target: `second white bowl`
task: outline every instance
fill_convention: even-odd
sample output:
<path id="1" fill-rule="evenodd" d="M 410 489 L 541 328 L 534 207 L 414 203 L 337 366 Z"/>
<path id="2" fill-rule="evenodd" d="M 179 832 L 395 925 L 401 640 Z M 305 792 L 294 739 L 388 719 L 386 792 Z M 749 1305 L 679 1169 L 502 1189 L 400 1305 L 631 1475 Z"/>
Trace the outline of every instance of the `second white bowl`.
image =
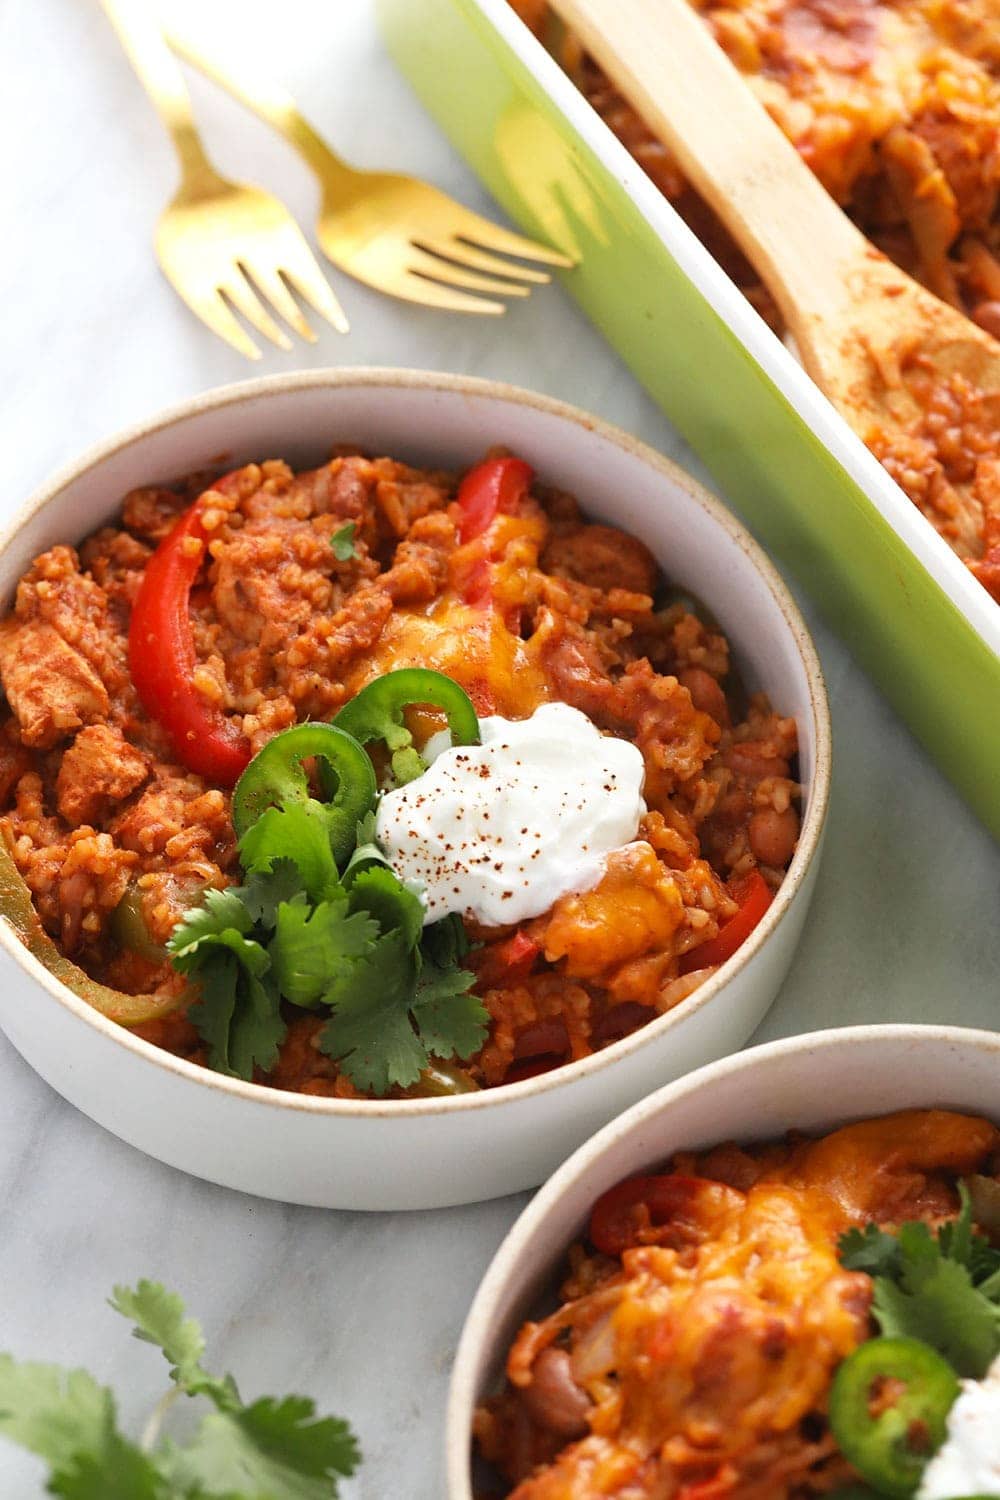
<path id="1" fill-rule="evenodd" d="M 642 1101 L 584 1145 L 555 1174 L 518 1219 L 494 1259 L 478 1291 L 463 1330 L 451 1384 L 446 1437 L 448 1500 L 473 1500 L 470 1454 L 474 1407 L 500 1382 L 507 1351 L 519 1327 L 554 1289 L 569 1246 L 583 1232 L 595 1200 L 621 1180 L 661 1167 L 674 1153 L 734 1141 L 740 1144 L 780 1139 L 791 1129 L 813 1134 L 852 1121 L 910 1108 L 946 1108 L 986 1116 L 1000 1123 L 1000 1035 L 948 1026 L 884 1025 L 822 1031 L 765 1045 L 703 1068 Z"/>

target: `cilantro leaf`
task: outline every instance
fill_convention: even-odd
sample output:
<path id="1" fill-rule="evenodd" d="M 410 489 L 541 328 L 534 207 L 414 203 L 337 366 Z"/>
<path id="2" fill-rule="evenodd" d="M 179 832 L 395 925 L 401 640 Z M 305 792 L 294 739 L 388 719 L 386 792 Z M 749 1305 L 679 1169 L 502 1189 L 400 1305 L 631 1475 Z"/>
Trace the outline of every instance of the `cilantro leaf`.
<path id="1" fill-rule="evenodd" d="M 376 807 L 368 810 L 358 822 L 356 828 L 356 846 L 360 847 L 366 844 L 373 844 L 382 852 L 377 843 L 376 831 L 377 821 Z M 383 860 L 388 863 L 383 854 Z"/>
<path id="2" fill-rule="evenodd" d="M 407 948 L 416 948 L 423 931 L 424 905 L 416 891 L 404 884 L 390 868 L 374 865 L 360 871 L 350 882 L 349 897 L 351 911 L 366 911 L 375 918 L 383 934 L 398 930 L 402 932 Z"/>
<path id="3" fill-rule="evenodd" d="M 904 1223 L 894 1235 L 870 1225 L 862 1233 L 854 1229 L 839 1240 L 841 1262 L 850 1269 L 865 1270 L 874 1277 L 872 1313 L 884 1336 L 917 1338 L 942 1354 L 962 1377 L 981 1378 L 1000 1350 L 1000 1254 L 973 1230 L 971 1203 L 965 1184 L 960 1184 L 960 1211 L 956 1218 L 941 1226 L 935 1234 L 923 1220 Z"/>
<path id="4" fill-rule="evenodd" d="M 247 924 L 242 930 L 231 925 L 208 931 L 208 923 L 199 935 L 182 947 L 178 944 L 174 950 L 173 965 L 180 973 L 196 973 L 219 957 L 231 955 L 242 969 L 258 977 L 268 969 L 269 961 L 261 944 L 246 934 L 252 930 L 252 924 L 245 908 L 239 903 Z"/>
<path id="5" fill-rule="evenodd" d="M 205 1350 L 205 1342 L 201 1326 L 197 1321 L 186 1317 L 184 1304 L 180 1296 L 167 1290 L 162 1284 L 143 1279 L 134 1288 L 116 1286 L 108 1303 L 113 1309 L 134 1323 L 133 1336 L 160 1348 L 169 1365 L 171 1379 L 188 1395 L 204 1394 L 225 1410 L 240 1405 L 239 1395 L 231 1376 L 219 1379 L 206 1373 L 201 1363 Z"/>
<path id="6" fill-rule="evenodd" d="M 269 972 L 270 960 L 262 945 L 251 934 L 254 930 L 253 918 L 238 888 L 207 891 L 203 905 L 189 912 L 168 941 L 175 970 L 196 977 L 200 996 L 188 1011 L 188 1016 L 209 1048 L 209 1064 L 213 1069 L 249 1080 L 258 1066 L 268 1072 L 274 1065 L 287 1029 L 280 1013 L 280 997 Z"/>
<path id="7" fill-rule="evenodd" d="M 209 1414 L 202 1422 L 192 1442 L 184 1450 L 172 1449 L 168 1459 L 170 1478 L 198 1496 L 240 1497 L 244 1500 L 329 1500 L 337 1494 L 336 1479 L 353 1473 L 359 1458 L 357 1445 L 346 1423 L 334 1418 L 315 1419 L 315 1404 L 305 1397 L 289 1396 L 279 1402 L 267 1396 L 234 1412 Z"/>
<path id="8" fill-rule="evenodd" d="M 202 905 L 190 909 L 168 939 L 167 948 L 177 958 L 191 958 L 203 943 L 229 931 L 242 936 L 249 933 L 254 922 L 237 889 L 229 888 L 224 890 L 210 889 L 205 892 Z"/>
<path id="9" fill-rule="evenodd" d="M 320 1048 L 340 1062 L 342 1069 L 359 1088 L 383 1097 L 392 1086 L 407 1087 L 416 1082 L 427 1061 L 427 1052 L 414 1030 L 408 1013 L 416 985 L 418 957 L 407 944 L 403 933 L 397 930 L 380 937 L 367 957 L 356 962 L 349 972 L 336 978 L 324 996 L 336 1013 L 319 1034 Z"/>
<path id="10" fill-rule="evenodd" d="M 165 1486 L 164 1478 L 157 1462 L 115 1431 L 110 1434 L 102 1454 L 78 1453 L 64 1470 L 54 1473 L 47 1487 L 49 1492 L 66 1500 L 188 1500 Z"/>
<path id="11" fill-rule="evenodd" d="M 273 870 L 276 861 L 292 860 L 298 868 L 302 885 L 312 901 L 324 900 L 339 888 L 339 880 L 330 842 L 327 812 L 323 804 L 309 797 L 301 802 L 292 802 L 281 808 L 269 807 L 246 832 L 240 842 L 240 858 L 246 872 L 250 874 Z"/>
<path id="12" fill-rule="evenodd" d="M 247 909 L 233 890 L 208 892 L 205 906 L 189 914 L 182 926 L 172 935 L 173 965 L 180 972 L 197 976 L 200 998 L 190 1007 L 187 1015 L 209 1047 L 209 1065 L 218 1071 L 249 1080 L 257 1066 L 268 1072 L 276 1064 L 279 1047 L 287 1029 L 280 1013 L 279 995 L 269 972 L 270 960 L 261 944 L 247 935 L 254 925 Z"/>
<path id="13" fill-rule="evenodd" d="M 918 1338 L 942 1354 L 961 1376 L 982 1379 L 1000 1348 L 1000 1308 L 974 1288 L 967 1268 L 938 1254 L 915 1263 L 904 1262 L 901 1285 L 883 1277 L 876 1280 L 872 1311 L 884 1336 Z"/>
<path id="14" fill-rule="evenodd" d="M 863 1230 L 853 1228 L 841 1236 L 839 1243 L 839 1259 L 846 1269 L 864 1271 L 873 1276 L 892 1274 L 898 1269 L 899 1257 L 899 1242 L 894 1236 L 882 1230 L 874 1223 L 868 1223 Z"/>
<path id="15" fill-rule="evenodd" d="M 264 1397 L 244 1406 L 232 1376 L 213 1377 L 203 1367 L 204 1341 L 199 1323 L 186 1317 L 182 1300 L 159 1284 L 143 1280 L 135 1288 L 115 1287 L 110 1305 L 135 1323 L 134 1335 L 163 1349 L 178 1393 L 207 1397 L 217 1408 L 203 1419 L 192 1441 L 183 1448 L 170 1439 L 155 1440 L 159 1422 L 171 1401 L 161 1402 L 139 1448 L 117 1429 L 114 1396 L 82 1370 L 65 1371 L 55 1366 L 15 1362 L 9 1355 L 0 1355 L 0 1434 L 37 1454 L 51 1466 L 47 1491 L 66 1500 L 267 1500 L 336 1500 L 338 1478 L 354 1472 L 360 1456 L 350 1427 L 339 1418 L 317 1417 L 314 1402 L 302 1396 Z"/>
<path id="16" fill-rule="evenodd" d="M 457 914 L 451 914 L 424 927 L 422 938 L 422 949 L 425 957 L 442 968 L 449 968 L 460 963 L 470 951 L 471 945 L 462 920 Z"/>
<path id="17" fill-rule="evenodd" d="M 376 811 L 372 809 L 357 823 L 356 838 L 356 846 L 343 872 L 342 881 L 347 888 L 362 870 L 375 866 L 391 869 L 390 862 L 377 840 L 376 831 Z"/>
<path id="18" fill-rule="evenodd" d="M 356 523 L 352 521 L 344 524 L 331 536 L 331 544 L 336 559 L 342 563 L 354 559 L 357 555 L 355 544 L 356 529 Z"/>
<path id="19" fill-rule="evenodd" d="M 383 1097 L 392 1087 L 407 1088 L 417 1081 L 430 1055 L 467 1057 L 483 1044 L 489 1016 L 479 1000 L 469 992 L 476 979 L 472 972 L 422 964 L 420 950 L 409 947 L 405 930 L 399 927 L 379 938 L 371 952 L 333 982 L 322 997 L 333 1007 L 334 1015 L 320 1033 L 320 1049 L 339 1061 L 342 1070 L 359 1088 Z"/>
<path id="20" fill-rule="evenodd" d="M 283 903 L 306 898 L 302 888 L 302 880 L 297 863 L 291 858 L 276 858 L 268 870 L 258 870 L 250 874 L 244 887 L 234 888 L 255 923 L 270 929 L 276 925 L 278 907 Z"/>
<path id="21" fill-rule="evenodd" d="M 272 976 L 268 973 L 269 959 L 258 943 L 244 940 L 242 952 L 215 952 L 198 969 L 200 996 L 187 1015 L 209 1047 L 209 1065 L 219 1071 L 248 1080 L 252 1079 L 256 1067 L 269 1072 L 277 1062 L 278 1050 L 288 1030 L 280 1012 L 280 999 Z"/>
<path id="22" fill-rule="evenodd" d="M 947 1257 L 958 1261 L 969 1269 L 973 1282 L 985 1291 L 984 1283 L 1000 1270 L 1000 1250 L 994 1248 L 986 1238 L 973 1230 L 973 1204 L 968 1185 L 962 1180 L 959 1184 L 961 1208 L 957 1218 L 942 1225 L 938 1232 L 942 1253 Z"/>
<path id="23" fill-rule="evenodd" d="M 57 1472 L 69 1468 L 77 1454 L 103 1455 L 115 1422 L 115 1405 L 112 1393 L 81 1369 L 67 1371 L 53 1365 L 16 1361 L 9 1355 L 0 1353 L 0 1434 L 41 1457 Z"/>
<path id="24" fill-rule="evenodd" d="M 275 980 L 282 994 L 298 1006 L 311 1007 L 321 1000 L 332 982 L 357 959 L 370 952 L 378 935 L 378 924 L 362 909 L 349 914 L 346 899 L 341 895 L 337 900 L 322 902 L 312 908 L 300 903 L 283 904 L 278 908 L 275 934 L 269 949 Z"/>
<path id="25" fill-rule="evenodd" d="M 116 1410 L 113 1394 L 82 1370 L 67 1371 L 53 1365 L 15 1361 L 8 1355 L 0 1355 L 0 1434 L 44 1459 L 52 1470 L 47 1492 L 73 1500 L 161 1500 L 166 1500 L 155 1465 L 116 1430 Z"/>
<path id="26" fill-rule="evenodd" d="M 455 967 L 443 968 L 425 961 L 417 985 L 412 1008 L 421 1040 L 429 1053 L 442 1058 L 454 1056 L 464 1059 L 480 1049 L 486 1039 L 490 1014 L 480 1000 L 470 992 L 476 976 L 470 971 Z"/>

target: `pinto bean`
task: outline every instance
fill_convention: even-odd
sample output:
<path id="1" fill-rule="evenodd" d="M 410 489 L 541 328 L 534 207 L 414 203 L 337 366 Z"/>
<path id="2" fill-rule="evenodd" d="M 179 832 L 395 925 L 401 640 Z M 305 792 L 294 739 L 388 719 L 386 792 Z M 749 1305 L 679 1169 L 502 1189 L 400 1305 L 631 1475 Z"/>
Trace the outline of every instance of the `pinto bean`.
<path id="1" fill-rule="evenodd" d="M 520 1059 L 546 1055 L 565 1056 L 569 1049 L 569 1040 L 564 1020 L 558 1018 L 550 1018 L 538 1021 L 524 1028 L 518 1033 L 515 1044 L 515 1058 Z"/>
<path id="2" fill-rule="evenodd" d="M 595 1047 L 600 1047 L 622 1039 L 655 1018 L 657 1013 L 656 1008 L 630 1001 L 612 1006 L 595 1026 L 592 1033 L 592 1041 Z"/>
<path id="3" fill-rule="evenodd" d="M 532 1381 L 524 1391 L 523 1399 L 533 1418 L 538 1424 L 566 1439 L 581 1437 L 587 1430 L 587 1416 L 592 1405 L 589 1397 L 573 1378 L 569 1355 L 565 1350 L 550 1346 L 539 1354 L 532 1368 Z"/>
<path id="4" fill-rule="evenodd" d="M 720 725 L 728 726 L 730 719 L 728 705 L 723 690 L 718 682 L 710 673 L 699 667 L 688 667 L 679 674 L 679 681 L 687 689 L 696 708 L 708 714 Z"/>
<path id="5" fill-rule="evenodd" d="M 734 744 L 720 756 L 721 763 L 749 780 L 759 781 L 769 777 L 786 777 L 789 772 L 789 762 L 782 757 L 772 753 L 772 747 L 765 743 L 754 741 L 742 741 Z"/>
<path id="6" fill-rule="evenodd" d="M 974 309 L 972 316 L 977 325 L 996 338 L 1000 339 L 1000 301 L 994 300 L 988 300 L 979 303 Z"/>
<path id="7" fill-rule="evenodd" d="M 778 868 L 786 867 L 794 852 L 799 832 L 799 817 L 795 808 L 790 806 L 781 812 L 769 808 L 756 812 L 751 818 L 748 825 L 748 836 L 751 849 L 755 857 L 761 864 Z"/>

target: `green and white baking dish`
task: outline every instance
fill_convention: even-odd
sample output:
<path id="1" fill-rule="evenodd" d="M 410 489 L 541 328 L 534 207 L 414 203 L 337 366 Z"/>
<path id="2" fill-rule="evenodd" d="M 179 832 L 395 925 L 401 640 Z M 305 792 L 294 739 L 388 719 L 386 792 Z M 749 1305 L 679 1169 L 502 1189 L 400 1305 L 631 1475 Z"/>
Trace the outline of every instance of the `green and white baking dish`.
<path id="1" fill-rule="evenodd" d="M 758 536 L 796 574 L 884 693 L 996 836 L 1000 836 L 1000 610 L 867 450 L 504 0 L 377 0 L 382 32 L 393 55 L 422 100 L 509 214 L 529 232 L 548 238 L 580 259 L 564 283 L 706 464 Z"/>

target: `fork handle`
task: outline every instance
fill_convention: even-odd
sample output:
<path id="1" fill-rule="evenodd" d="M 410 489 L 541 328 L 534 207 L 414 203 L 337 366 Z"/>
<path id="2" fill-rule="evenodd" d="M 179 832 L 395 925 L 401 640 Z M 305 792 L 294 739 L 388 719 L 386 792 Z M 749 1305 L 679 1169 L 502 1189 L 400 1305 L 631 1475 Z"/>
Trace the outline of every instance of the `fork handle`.
<path id="1" fill-rule="evenodd" d="M 203 148 L 195 123 L 190 98 L 180 69 L 143 0 L 101 0 L 106 15 L 144 88 L 170 135 L 185 176 L 199 173 L 216 176 Z"/>
<path id="2" fill-rule="evenodd" d="M 335 154 L 300 112 L 293 97 L 278 85 L 251 70 L 242 57 L 237 72 L 233 70 L 201 35 L 197 40 L 173 18 L 165 34 L 166 41 L 177 54 L 232 95 L 236 100 L 268 123 L 286 138 L 314 171 L 326 180 L 340 176 L 345 184 L 356 176 L 354 170 Z"/>

